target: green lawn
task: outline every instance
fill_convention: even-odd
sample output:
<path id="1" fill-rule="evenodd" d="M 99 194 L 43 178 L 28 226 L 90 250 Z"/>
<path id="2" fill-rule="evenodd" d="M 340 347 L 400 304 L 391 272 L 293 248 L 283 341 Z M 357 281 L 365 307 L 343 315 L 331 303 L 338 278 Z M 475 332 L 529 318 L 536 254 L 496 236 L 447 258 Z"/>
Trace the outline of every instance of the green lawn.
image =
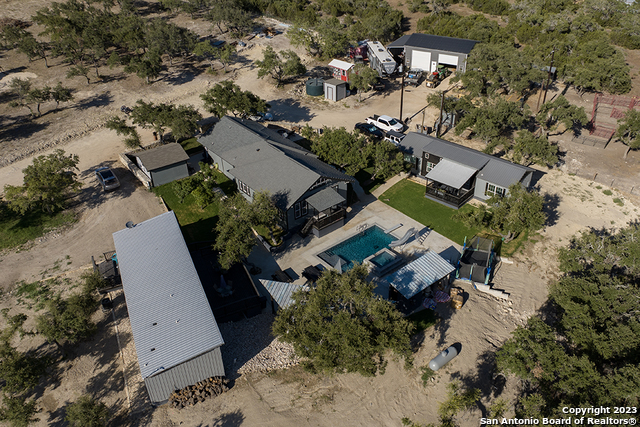
<path id="1" fill-rule="evenodd" d="M 187 154 L 190 155 L 203 150 L 205 148 L 198 142 L 196 137 L 192 137 L 192 138 L 187 139 L 180 142 L 181 145 Z"/>
<path id="2" fill-rule="evenodd" d="M 380 196 L 379 199 L 385 203 L 442 235 L 459 244 L 463 244 L 465 236 L 469 239 L 476 235 L 481 230 L 468 228 L 460 222 L 451 219 L 452 215 L 457 211 L 425 198 L 425 186 L 406 180 L 402 180 Z M 473 209 L 470 205 L 464 205 L 461 210 Z"/>
<path id="3" fill-rule="evenodd" d="M 196 205 L 194 197 L 190 194 L 180 203 L 172 188 L 172 183 L 168 183 L 153 189 L 157 195 L 162 197 L 169 208 L 174 211 L 181 227 L 184 236 L 187 243 L 192 243 L 200 241 L 210 241 L 215 240 L 216 235 L 214 229 L 218 220 L 219 201 L 215 201 L 203 209 Z M 215 171 L 215 179 L 217 183 L 227 195 L 231 195 L 235 190 L 235 184 L 222 173 Z"/>
<path id="4" fill-rule="evenodd" d="M 30 212 L 24 215 L 17 214 L 11 210 L 4 204 L 0 202 L 0 249 L 13 248 L 28 242 L 41 236 L 50 230 L 75 222 L 75 214 L 65 211 L 51 215 L 38 211 L 34 212 Z"/>

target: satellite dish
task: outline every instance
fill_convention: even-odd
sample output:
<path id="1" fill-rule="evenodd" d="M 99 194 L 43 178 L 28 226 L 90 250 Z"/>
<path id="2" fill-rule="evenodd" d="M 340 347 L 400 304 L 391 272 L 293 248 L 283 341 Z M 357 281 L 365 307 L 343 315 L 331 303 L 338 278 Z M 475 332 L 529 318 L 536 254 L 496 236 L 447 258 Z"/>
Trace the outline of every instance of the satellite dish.
<path id="1" fill-rule="evenodd" d="M 132 221 L 129 221 L 126 223 L 126 227 L 131 229 L 132 228 L 136 227 L 135 226 L 135 225 Z"/>

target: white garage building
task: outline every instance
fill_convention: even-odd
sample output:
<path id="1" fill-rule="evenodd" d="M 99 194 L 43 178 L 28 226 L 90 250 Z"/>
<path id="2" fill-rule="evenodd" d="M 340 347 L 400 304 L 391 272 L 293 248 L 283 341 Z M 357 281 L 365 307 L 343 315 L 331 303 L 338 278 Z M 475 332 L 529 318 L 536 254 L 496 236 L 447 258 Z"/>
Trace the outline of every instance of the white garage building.
<path id="1" fill-rule="evenodd" d="M 469 54 L 477 42 L 473 40 L 455 38 L 425 34 L 415 33 L 410 35 L 406 35 L 391 43 L 387 47 L 394 56 L 404 55 L 404 62 L 407 69 L 417 69 L 425 71 L 432 72 L 436 70 L 438 65 L 444 65 L 450 67 L 455 67 L 457 72 L 461 73 L 466 70 L 466 61 Z"/>

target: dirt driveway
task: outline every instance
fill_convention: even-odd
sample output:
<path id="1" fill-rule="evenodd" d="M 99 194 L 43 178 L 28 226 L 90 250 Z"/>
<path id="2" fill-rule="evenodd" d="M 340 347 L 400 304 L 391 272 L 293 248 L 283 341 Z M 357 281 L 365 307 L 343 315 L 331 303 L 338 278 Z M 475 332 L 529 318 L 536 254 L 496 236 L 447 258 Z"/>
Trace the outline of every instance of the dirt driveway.
<path id="1" fill-rule="evenodd" d="M 21 280 L 31 281 L 59 274 L 59 270 L 51 270 L 54 263 L 59 260 L 63 260 L 61 270 L 78 269 L 90 263 L 93 255 L 98 263 L 103 253 L 114 250 L 112 233 L 124 228 L 127 221 L 140 222 L 165 212 L 164 204 L 154 194 L 143 187 L 141 183 L 119 163 L 112 161 L 103 161 L 88 168 L 81 168 L 80 176 L 84 185 L 81 191 L 73 200 L 72 205 L 78 216 L 78 221 L 64 230 L 49 233 L 34 242 L 28 250 L 6 251 L 0 254 L 0 289 L 6 289 Z M 100 166 L 111 166 L 121 182 L 121 188 L 110 192 L 104 192 L 97 182 L 93 170 Z"/>

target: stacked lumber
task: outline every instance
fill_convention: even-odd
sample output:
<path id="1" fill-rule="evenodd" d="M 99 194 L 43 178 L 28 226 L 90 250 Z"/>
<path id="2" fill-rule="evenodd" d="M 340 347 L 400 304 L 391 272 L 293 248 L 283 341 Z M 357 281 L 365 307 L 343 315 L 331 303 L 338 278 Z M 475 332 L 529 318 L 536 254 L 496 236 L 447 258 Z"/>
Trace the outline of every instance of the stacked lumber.
<path id="1" fill-rule="evenodd" d="M 177 409 L 181 409 L 187 406 L 192 406 L 199 402 L 203 402 L 207 398 L 217 396 L 228 390 L 228 380 L 223 377 L 211 377 L 195 384 L 173 392 L 169 399 L 169 406 Z"/>

